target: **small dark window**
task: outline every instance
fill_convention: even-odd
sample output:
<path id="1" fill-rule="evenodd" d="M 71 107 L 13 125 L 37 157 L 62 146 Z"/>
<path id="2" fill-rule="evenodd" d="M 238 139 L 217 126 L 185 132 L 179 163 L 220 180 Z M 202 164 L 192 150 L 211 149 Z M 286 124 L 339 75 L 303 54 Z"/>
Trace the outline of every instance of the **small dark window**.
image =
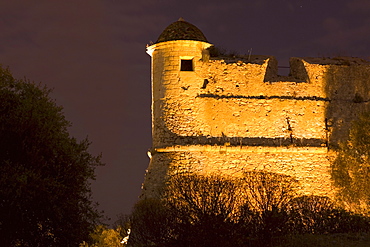
<path id="1" fill-rule="evenodd" d="M 182 59 L 181 62 L 181 71 L 193 71 L 193 60 L 188 60 Z"/>

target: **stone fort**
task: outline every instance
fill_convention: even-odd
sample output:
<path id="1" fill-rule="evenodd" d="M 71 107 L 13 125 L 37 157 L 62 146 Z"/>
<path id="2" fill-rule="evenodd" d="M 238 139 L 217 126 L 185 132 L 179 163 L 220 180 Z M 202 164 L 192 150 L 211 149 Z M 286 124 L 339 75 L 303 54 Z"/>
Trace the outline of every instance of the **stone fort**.
<path id="1" fill-rule="evenodd" d="M 235 176 L 240 176 L 246 171 L 265 171 L 289 175 L 297 179 L 301 183 L 300 193 L 327 196 L 333 196 L 335 192 L 331 178 L 331 164 L 336 156 L 334 149 L 338 143 L 347 140 L 351 123 L 361 112 L 369 110 L 370 90 L 370 62 L 357 58 L 290 58 L 290 76 L 279 76 L 277 61 L 273 56 L 252 55 L 238 56 L 219 55 L 200 30 L 191 24 L 181 19 L 166 27 L 155 43 L 147 46 L 147 53 L 151 56 L 152 88 L 152 147 L 149 153 L 150 161 L 143 187 L 143 196 L 155 196 L 163 187 L 167 177 L 174 173 L 188 171 L 204 174 L 214 173 Z"/>

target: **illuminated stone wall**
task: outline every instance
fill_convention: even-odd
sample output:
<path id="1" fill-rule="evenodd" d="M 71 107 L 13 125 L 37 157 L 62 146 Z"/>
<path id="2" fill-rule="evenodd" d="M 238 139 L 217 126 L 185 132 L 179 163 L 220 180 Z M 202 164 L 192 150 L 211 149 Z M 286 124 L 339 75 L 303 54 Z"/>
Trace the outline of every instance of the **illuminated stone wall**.
<path id="1" fill-rule="evenodd" d="M 228 57 L 210 57 L 206 49 L 211 45 L 202 41 L 181 40 L 158 43 L 149 47 L 148 52 L 152 58 L 152 96 L 153 144 L 150 163 L 143 187 L 143 195 L 155 195 L 163 185 L 166 178 L 174 172 L 190 171 L 205 173 L 233 174 L 238 177 L 246 170 L 265 170 L 290 175 L 298 179 L 301 183 L 300 191 L 304 194 L 332 195 L 335 189 L 331 186 L 330 165 L 336 154 L 331 150 L 338 142 L 346 140 L 351 122 L 361 111 L 369 110 L 370 88 L 370 64 L 360 59 L 350 58 L 325 59 L 311 58 L 291 58 L 291 75 L 286 77 L 277 76 L 277 62 L 274 57 L 262 56 Z M 192 60 L 194 71 L 181 71 L 181 59 Z"/>
<path id="2" fill-rule="evenodd" d="M 333 152 L 328 153 L 326 148 L 314 147 L 249 147 L 245 146 L 241 147 L 221 146 L 190 146 L 182 147 L 178 146 L 164 149 L 158 149 L 159 152 L 154 154 L 150 164 L 145 183 L 145 189 L 153 189 L 148 194 L 158 191 L 163 185 L 164 180 L 168 174 L 193 171 L 202 174 L 225 174 L 238 177 L 243 175 L 243 172 L 252 170 L 259 171 L 261 170 L 270 172 L 281 173 L 294 177 L 299 180 L 302 186 L 298 191 L 302 194 L 312 194 L 313 190 L 316 195 L 333 195 L 334 191 L 331 187 L 330 174 L 330 164 L 335 156 Z"/>

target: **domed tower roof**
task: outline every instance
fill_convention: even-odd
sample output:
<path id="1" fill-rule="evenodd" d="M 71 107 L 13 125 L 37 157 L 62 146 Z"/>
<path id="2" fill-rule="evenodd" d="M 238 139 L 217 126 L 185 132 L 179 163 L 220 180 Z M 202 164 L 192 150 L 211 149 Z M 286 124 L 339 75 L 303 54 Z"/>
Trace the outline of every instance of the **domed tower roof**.
<path id="1" fill-rule="evenodd" d="M 156 42 L 157 43 L 176 40 L 192 40 L 199 41 L 208 42 L 206 38 L 202 32 L 195 26 L 185 21 L 183 20 L 185 19 L 180 18 L 179 20 L 169 25 L 161 34 Z"/>

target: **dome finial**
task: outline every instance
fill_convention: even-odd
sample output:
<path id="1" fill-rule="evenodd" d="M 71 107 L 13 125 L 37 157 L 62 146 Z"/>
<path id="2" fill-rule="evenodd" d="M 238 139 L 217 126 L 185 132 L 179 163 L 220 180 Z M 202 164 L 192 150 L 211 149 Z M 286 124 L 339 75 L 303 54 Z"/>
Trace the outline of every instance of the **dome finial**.
<path id="1" fill-rule="evenodd" d="M 156 44 L 157 43 L 169 41 L 180 40 L 188 40 L 199 41 L 208 42 L 206 38 L 202 32 L 195 26 L 187 22 L 182 18 L 179 19 L 179 20 L 169 25 L 161 34 L 157 40 Z"/>
<path id="2" fill-rule="evenodd" d="M 177 20 L 180 21 L 186 21 L 181 17 Z"/>

